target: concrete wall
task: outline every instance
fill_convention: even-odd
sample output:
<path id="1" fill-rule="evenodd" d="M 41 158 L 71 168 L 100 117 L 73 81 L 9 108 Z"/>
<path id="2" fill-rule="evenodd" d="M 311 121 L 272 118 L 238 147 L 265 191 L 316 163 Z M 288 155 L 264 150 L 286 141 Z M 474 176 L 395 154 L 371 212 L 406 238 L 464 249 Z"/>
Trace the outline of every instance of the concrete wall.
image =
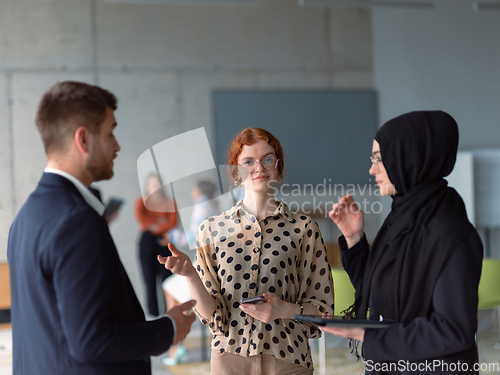
<path id="1" fill-rule="evenodd" d="M 395 116 L 408 111 L 420 109 L 441 109 L 447 111 L 455 117 L 460 127 L 461 134 L 460 147 L 464 149 L 500 146 L 500 75 L 497 70 L 500 64 L 500 12 L 496 11 L 474 12 L 471 0 L 438 0 L 434 9 L 414 10 L 403 10 L 399 8 L 378 9 L 373 12 L 374 70 L 375 85 L 380 95 L 380 114 L 382 123 Z"/>
<path id="2" fill-rule="evenodd" d="M 438 0 L 434 9 L 377 8 L 373 14 L 374 83 L 379 95 L 380 124 L 399 114 L 414 110 L 439 109 L 447 111 L 457 120 L 460 131 L 460 150 L 473 150 L 500 147 L 500 38 L 500 11 L 474 12 L 471 0 Z M 494 228 L 487 233 L 480 227 L 480 233 L 485 241 L 491 243 L 486 255 L 500 257 L 500 229 Z M 484 187 L 485 179 L 479 181 L 476 173 L 475 184 L 477 192 Z M 497 186 L 488 186 L 487 190 L 499 191 Z M 476 202 L 476 215 L 483 215 Z M 476 222 L 481 223 L 481 219 L 477 218 Z M 496 209 L 500 216 L 500 207 Z"/>
<path id="3" fill-rule="evenodd" d="M 111 224 L 111 230 L 126 268 L 141 299 L 143 294 L 136 254 L 138 227 L 133 216 L 133 201 L 140 193 L 136 167 L 137 157 L 149 147 L 171 136 L 204 126 L 211 141 L 213 137 L 211 91 L 218 88 L 373 88 L 370 12 L 363 10 L 334 10 L 298 7 L 295 0 L 262 0 L 258 7 L 222 6 L 108 4 L 101 0 L 57 0 L 46 2 L 22 0 L 1 0 L 0 6 L 0 171 L 3 177 L 0 186 L 0 260 L 5 260 L 8 229 L 16 212 L 34 188 L 42 172 L 45 162 L 42 146 L 33 121 L 38 102 L 42 94 L 56 81 L 70 79 L 99 84 L 115 93 L 119 98 L 117 138 L 123 148 L 115 162 L 115 176 L 111 181 L 98 183 L 106 200 L 112 194 L 127 199 L 118 220 Z"/>

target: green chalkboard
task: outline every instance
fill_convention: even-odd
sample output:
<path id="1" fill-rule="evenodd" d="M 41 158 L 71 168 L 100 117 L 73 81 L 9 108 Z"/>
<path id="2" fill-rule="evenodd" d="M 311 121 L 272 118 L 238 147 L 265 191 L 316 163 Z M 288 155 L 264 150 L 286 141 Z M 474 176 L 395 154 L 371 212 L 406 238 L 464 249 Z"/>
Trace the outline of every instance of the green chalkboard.
<path id="1" fill-rule="evenodd" d="M 215 153 L 218 164 L 224 164 L 229 147 L 233 139 L 244 127 L 261 127 L 273 133 L 280 141 L 286 154 L 285 165 L 285 182 L 289 184 L 348 184 L 363 185 L 374 182 L 369 173 L 372 142 L 377 128 L 377 102 L 376 93 L 372 90 L 216 90 L 213 94 L 215 133 L 216 137 Z"/>

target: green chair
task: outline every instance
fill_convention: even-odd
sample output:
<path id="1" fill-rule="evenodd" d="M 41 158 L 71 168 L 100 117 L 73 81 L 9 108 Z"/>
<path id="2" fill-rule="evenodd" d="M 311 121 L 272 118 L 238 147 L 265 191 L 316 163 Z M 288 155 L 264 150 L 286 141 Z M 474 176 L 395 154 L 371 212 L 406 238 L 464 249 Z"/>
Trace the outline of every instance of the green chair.
<path id="1" fill-rule="evenodd" d="M 334 286 L 334 315 L 341 315 L 341 312 L 345 310 L 351 306 L 354 302 L 355 290 L 350 281 L 348 274 L 342 269 L 332 268 L 332 274 Z"/>
<path id="2" fill-rule="evenodd" d="M 494 313 L 496 323 L 497 341 L 495 345 L 495 348 L 500 349 L 500 342 L 497 342 L 500 337 L 500 259 L 483 258 L 482 271 L 478 291 L 478 309 L 481 310 L 491 309 Z"/>
<path id="3" fill-rule="evenodd" d="M 348 274 L 343 269 L 337 268 L 332 268 L 332 273 L 334 288 L 334 315 L 341 315 L 341 312 L 350 307 L 354 302 L 355 290 L 350 281 Z M 324 333 L 319 340 L 319 375 L 326 375 L 326 339 Z"/>

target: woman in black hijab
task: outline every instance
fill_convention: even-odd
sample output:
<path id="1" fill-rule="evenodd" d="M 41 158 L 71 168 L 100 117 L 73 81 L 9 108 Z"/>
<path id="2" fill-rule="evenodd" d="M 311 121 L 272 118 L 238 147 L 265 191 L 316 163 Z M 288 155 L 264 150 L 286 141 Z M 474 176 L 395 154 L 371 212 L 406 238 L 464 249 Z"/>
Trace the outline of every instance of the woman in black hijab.
<path id="1" fill-rule="evenodd" d="M 478 234 L 467 218 L 464 204 L 458 193 L 448 186 L 444 177 L 450 174 L 455 164 L 458 145 L 458 128 L 454 119 L 447 113 L 440 111 L 421 111 L 404 114 L 389 121 L 380 128 L 373 143 L 370 173 L 374 177 L 382 195 L 390 195 L 393 199 L 391 212 L 385 220 L 370 249 L 364 234 L 364 217 L 351 196 L 347 195 L 334 205 L 330 215 L 343 234 L 339 240 L 342 263 L 356 290 L 355 302 L 348 313 L 352 319 L 391 319 L 399 322 L 385 329 L 341 328 L 325 327 L 324 331 L 363 342 L 362 354 L 366 361 L 366 372 L 371 374 L 432 373 L 479 373 L 473 367 L 479 361 L 475 337 L 477 326 L 477 291 L 482 265 L 482 245 Z"/>

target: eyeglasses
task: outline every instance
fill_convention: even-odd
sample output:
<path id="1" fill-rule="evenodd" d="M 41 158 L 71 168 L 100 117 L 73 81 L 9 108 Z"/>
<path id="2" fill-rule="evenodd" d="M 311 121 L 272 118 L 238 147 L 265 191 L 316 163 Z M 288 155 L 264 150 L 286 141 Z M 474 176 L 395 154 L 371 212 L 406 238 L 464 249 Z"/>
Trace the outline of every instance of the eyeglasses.
<path id="1" fill-rule="evenodd" d="M 278 164 L 279 159 L 275 157 L 266 157 L 266 158 L 262 160 L 259 162 L 252 159 L 243 160 L 239 165 L 245 173 L 252 173 L 256 170 L 257 166 L 257 163 L 261 165 L 263 169 L 268 170 L 272 170 L 276 168 Z"/>
<path id="2" fill-rule="evenodd" d="M 378 157 L 380 158 L 376 158 L 372 156 L 371 155 L 370 160 L 373 166 L 374 165 L 379 171 L 379 167 L 378 163 L 382 162 L 382 158 Z"/>

